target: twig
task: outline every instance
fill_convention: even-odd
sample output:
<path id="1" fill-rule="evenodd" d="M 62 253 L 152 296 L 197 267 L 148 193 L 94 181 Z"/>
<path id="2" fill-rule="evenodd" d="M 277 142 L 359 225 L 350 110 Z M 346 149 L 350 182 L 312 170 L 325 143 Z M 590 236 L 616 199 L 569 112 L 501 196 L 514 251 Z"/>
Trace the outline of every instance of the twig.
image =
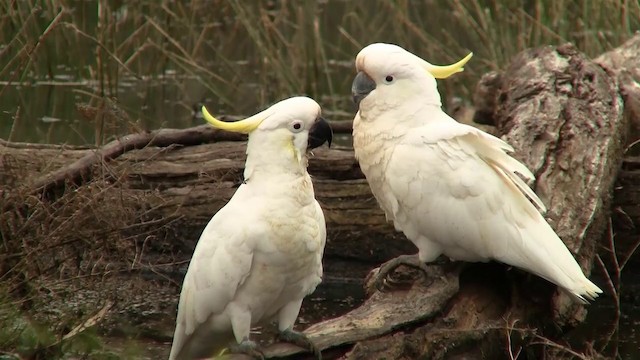
<path id="1" fill-rule="evenodd" d="M 512 322 L 513 323 L 508 323 L 508 327 L 505 328 L 506 333 L 507 347 L 509 358 L 510 360 L 514 360 L 518 358 L 522 350 L 522 346 L 519 347 L 515 355 L 513 354 L 511 341 L 511 337 L 512 329 L 514 329 L 516 324 L 518 320 L 517 319 Z"/>
<path id="2" fill-rule="evenodd" d="M 619 322 L 621 314 L 620 309 L 620 280 L 621 268 L 616 254 L 612 221 L 609 217 L 608 226 L 608 246 L 607 251 L 610 252 L 611 260 L 614 266 L 612 279 L 611 272 L 606 267 L 602 259 L 598 253 L 596 256 L 596 260 L 606 277 L 609 290 L 614 300 L 615 312 L 615 317 L 611 323 L 611 328 L 606 337 L 600 350 L 598 351 L 602 352 L 606 346 L 610 343 L 614 335 L 616 334 L 619 327 Z M 615 345 L 613 358 L 616 358 L 618 353 L 618 347 Z"/>
<path id="3" fill-rule="evenodd" d="M 107 315 L 109 310 L 113 307 L 114 303 L 111 301 L 107 301 L 105 305 L 98 311 L 93 315 L 78 325 L 66 334 L 59 340 L 51 345 L 49 346 L 54 346 L 77 335 L 82 332 L 91 327 L 97 324 Z"/>
<path id="4" fill-rule="evenodd" d="M 12 124 L 8 138 L 8 141 L 12 141 L 13 137 L 15 133 L 16 127 L 17 127 L 20 120 L 20 111 L 21 109 L 19 105 L 16 110 L 14 117 L 13 115 L 13 120 Z"/>
<path id="5" fill-rule="evenodd" d="M 0 146 L 9 148 L 24 149 L 39 149 L 72 150 L 86 150 L 95 149 L 94 146 L 81 145 L 53 144 L 29 143 L 25 142 L 16 142 L 8 140 L 0 139 Z"/>
<path id="6" fill-rule="evenodd" d="M 553 341 L 534 332 L 531 334 L 536 338 L 540 340 L 540 342 L 533 342 L 530 344 L 535 344 L 547 346 L 566 352 L 580 359 L 585 360 L 590 360 L 591 358 L 584 354 L 579 353 L 575 351 L 567 346 L 557 343 Z"/>
<path id="7" fill-rule="evenodd" d="M 96 38 L 90 35 L 78 28 L 75 24 L 71 23 L 63 23 L 66 27 L 70 28 L 80 35 L 94 42 L 98 47 L 104 51 L 121 66 L 135 78 L 142 81 L 142 77 L 128 67 L 118 56 L 113 53 L 100 41 Z"/>

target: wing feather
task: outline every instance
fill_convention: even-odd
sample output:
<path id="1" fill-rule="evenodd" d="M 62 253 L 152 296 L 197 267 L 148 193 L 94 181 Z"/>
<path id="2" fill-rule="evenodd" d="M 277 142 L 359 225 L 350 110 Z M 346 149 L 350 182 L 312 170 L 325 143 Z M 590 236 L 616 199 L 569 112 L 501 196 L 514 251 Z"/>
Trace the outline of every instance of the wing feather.
<path id="1" fill-rule="evenodd" d="M 535 176 L 526 166 L 515 159 L 505 152 L 505 148 L 497 148 L 492 146 L 498 145 L 491 140 L 498 139 L 480 131 L 464 136 L 464 140 L 470 143 L 477 151 L 480 158 L 502 174 L 506 176 L 505 181 L 507 183 L 512 182 L 509 186 L 514 185 L 533 202 L 536 207 L 542 212 L 546 212 L 546 208 L 535 192 L 515 173 L 518 173 L 531 181 L 535 180 Z"/>
<path id="2" fill-rule="evenodd" d="M 437 243 L 442 252 L 453 259 L 471 261 L 485 261 L 493 259 L 527 270 L 565 288 L 579 298 L 592 297 L 600 290 L 584 276 L 579 266 L 567 248 L 536 209 L 544 210 L 544 205 L 531 189 L 516 173 L 523 175 L 526 179 L 533 179 L 533 174 L 523 165 L 505 153 L 512 148 L 502 141 L 469 126 L 446 124 L 431 124 L 416 129 L 394 148 L 385 175 L 390 190 L 400 205 L 394 216 L 396 227 L 402 230 L 420 248 L 434 248 L 420 245 L 424 241 Z"/>
<path id="3" fill-rule="evenodd" d="M 500 169 L 501 173 L 507 177 L 506 182 L 516 186 L 522 193 L 526 195 L 541 212 L 546 212 L 546 207 L 537 195 L 532 190 L 516 173 L 520 174 L 527 180 L 531 181 L 535 180 L 534 174 L 523 164 L 508 154 L 514 151 L 513 147 L 501 139 L 468 125 L 457 123 L 453 127 L 451 122 L 439 122 L 428 125 L 428 131 L 419 131 L 419 137 L 415 136 L 409 142 L 417 145 L 424 144 L 445 144 L 440 146 L 441 150 L 447 154 L 450 159 L 455 158 L 460 159 L 460 156 L 476 155 L 496 169 Z M 454 139 L 457 141 L 445 141 Z"/>
<path id="4" fill-rule="evenodd" d="M 395 215 L 396 226 L 406 232 L 408 237 L 415 242 L 417 237 L 424 237 L 442 243 L 443 252 L 454 259 L 472 261 L 484 261 L 499 257 L 505 252 L 509 241 L 522 241 L 515 224 L 516 215 L 513 209 L 505 205 L 504 192 L 498 182 L 502 181 L 492 168 L 477 157 L 467 153 L 469 147 L 459 138 L 454 137 L 437 143 L 407 144 L 397 145 L 390 160 L 386 176 L 391 190 L 401 205 Z M 530 208 L 536 209 L 529 203 Z"/>
<path id="5" fill-rule="evenodd" d="M 176 325 L 170 359 L 174 359 L 188 342 L 198 327 L 209 319 L 212 315 L 221 313 L 234 298 L 238 289 L 249 276 L 254 254 L 252 236 L 234 222 L 244 217 L 235 214 L 234 203 L 230 202 L 214 216 L 205 228 L 198 242 L 184 280 L 178 308 Z"/>

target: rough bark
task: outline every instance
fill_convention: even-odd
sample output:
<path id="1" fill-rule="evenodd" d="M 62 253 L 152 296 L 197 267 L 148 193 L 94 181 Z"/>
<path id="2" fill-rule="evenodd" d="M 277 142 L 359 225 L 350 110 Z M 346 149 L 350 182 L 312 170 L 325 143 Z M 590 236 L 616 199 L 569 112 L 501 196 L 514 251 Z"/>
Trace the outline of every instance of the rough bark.
<path id="1" fill-rule="evenodd" d="M 624 100 L 624 112 L 629 118 L 628 122 L 631 128 L 631 133 L 627 141 L 631 142 L 640 138 L 640 70 L 638 66 L 640 62 L 640 34 L 637 34 L 620 46 L 595 58 L 593 62 L 602 68 L 617 81 L 619 90 Z M 492 71 L 482 76 L 477 85 L 474 93 L 473 100 L 475 111 L 473 119 L 476 123 L 497 126 L 497 120 L 495 116 L 499 101 L 500 90 L 503 85 L 502 71 Z"/>
<path id="2" fill-rule="evenodd" d="M 640 64 L 640 32 L 622 45 L 594 59 L 595 63 L 601 66 L 608 72 L 618 80 L 620 92 L 624 99 L 625 107 L 625 114 L 629 117 L 629 121 L 631 128 L 631 136 L 629 141 L 634 141 L 640 138 L 640 67 L 637 65 Z"/>
<path id="3" fill-rule="evenodd" d="M 94 291 L 95 298 L 101 298 L 106 287 L 119 305 L 111 323 L 123 320 L 132 306 L 137 307 L 135 325 L 149 328 L 172 325 L 180 282 L 197 238 L 207 221 L 231 196 L 242 178 L 245 145 L 240 141 L 177 147 L 156 147 L 167 143 L 147 143 L 143 149 L 122 153 L 122 143 L 112 157 L 82 149 L 12 147 L 0 144 L 0 154 L 3 209 L 17 213 L 0 226 L 5 244 L 19 244 L 0 256 L 4 273 L 27 261 L 27 276 L 69 279 L 72 275 L 93 278 L 103 292 Z M 607 217 L 615 175 L 621 164 L 627 130 L 620 87 L 613 76 L 569 46 L 527 50 L 515 58 L 512 65 L 491 80 L 497 95 L 484 110 L 498 125 L 498 130 L 516 149 L 516 154 L 537 174 L 536 190 L 550 210 L 547 218 L 588 272 Z M 417 281 L 410 289 L 373 295 L 365 304 L 340 318 L 319 322 L 306 330 L 322 347 L 350 359 L 371 358 L 451 358 L 481 353 L 504 357 L 507 341 L 505 331 L 517 321 L 523 338 L 532 338 L 525 328 L 539 327 L 545 337 L 561 336 L 562 329 L 551 333 L 548 326 L 553 315 L 560 324 L 581 316 L 575 307 L 566 308 L 552 286 L 542 280 L 497 264 L 466 264 L 458 276 L 450 271 L 439 273 L 436 265 L 428 286 Z M 309 162 L 317 196 L 325 212 L 329 232 L 325 261 L 327 274 L 360 279 L 363 263 L 365 269 L 397 255 L 416 252 L 410 244 L 386 222 L 349 149 L 319 150 Z M 51 205 L 30 195 L 18 206 L 19 192 L 29 192 L 58 177 L 35 178 L 34 174 L 48 174 L 66 164 L 91 159 L 91 181 L 75 189 L 69 186 Z M 629 159 L 620 177 L 627 188 L 637 189 L 638 160 Z M 278 356 L 299 351 L 289 345 L 277 344 L 268 349 L 268 354 Z M 48 287 L 50 297 L 68 287 L 67 281 Z M 628 201 L 623 206 L 631 218 L 640 216 Z M 73 220 L 57 222 L 51 218 L 60 213 Z M 61 212 L 72 204 L 77 208 L 70 214 Z M 42 240 L 46 233 L 49 225 L 54 234 Z M 37 252 L 23 246 L 35 244 Z M 165 340 L 170 332 L 156 335 Z M 32 228 L 34 222 L 48 225 Z M 331 266 L 342 262 L 343 268 Z M 95 204 L 84 204 L 90 198 Z"/>
<path id="4" fill-rule="evenodd" d="M 571 45 L 564 45 L 557 48 L 551 47 L 529 50 L 516 57 L 503 75 L 497 110 L 498 127 L 508 142 L 514 146 L 518 158 L 524 161 L 536 176 L 536 192 L 549 208 L 547 219 L 572 252 L 576 254 L 584 270 L 588 273 L 596 251 L 595 247 L 604 231 L 609 212 L 611 197 L 616 174 L 619 170 L 625 148 L 627 132 L 627 123 L 623 117 L 623 102 L 616 82 L 599 66 L 580 53 Z"/>

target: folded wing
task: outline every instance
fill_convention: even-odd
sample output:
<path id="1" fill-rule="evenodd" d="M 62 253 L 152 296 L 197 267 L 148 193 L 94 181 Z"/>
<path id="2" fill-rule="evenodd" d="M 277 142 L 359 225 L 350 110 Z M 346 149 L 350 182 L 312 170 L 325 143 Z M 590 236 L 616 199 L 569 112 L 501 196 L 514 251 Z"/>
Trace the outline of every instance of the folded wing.
<path id="1" fill-rule="evenodd" d="M 497 260 L 526 270 L 544 278 L 564 288 L 581 299 L 595 297 L 601 291 L 585 277 L 574 258 L 540 213 L 546 210 L 540 199 L 518 175 L 522 175 L 526 179 L 533 179 L 533 174 L 522 164 L 507 154 L 512 148 L 503 141 L 472 127 L 456 123 L 439 123 L 425 126 L 406 136 L 402 144 L 396 146 L 387 169 L 387 181 L 399 205 L 395 218 L 397 224 L 409 237 L 413 234 L 438 243 L 446 255 L 457 260 L 478 261 Z"/>
<path id="2" fill-rule="evenodd" d="M 213 315 L 222 313 L 227 305 L 233 300 L 238 289 L 249 275 L 253 256 L 253 252 L 245 233 L 241 231 L 242 227 L 236 227 L 224 222 L 224 208 L 216 215 L 205 229 L 194 252 L 189 269 L 185 277 L 179 303 L 177 319 L 170 359 L 174 359 L 191 339 L 198 326 L 204 323 Z"/>

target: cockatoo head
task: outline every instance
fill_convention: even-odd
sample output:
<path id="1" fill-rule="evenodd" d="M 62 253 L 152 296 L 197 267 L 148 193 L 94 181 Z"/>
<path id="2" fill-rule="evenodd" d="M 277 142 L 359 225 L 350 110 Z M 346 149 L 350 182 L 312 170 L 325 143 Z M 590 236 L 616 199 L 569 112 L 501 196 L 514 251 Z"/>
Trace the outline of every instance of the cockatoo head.
<path id="1" fill-rule="evenodd" d="M 320 146 L 326 142 L 330 145 L 332 140 L 332 130 L 328 122 L 321 117 L 321 108 L 313 99 L 301 96 L 285 99 L 275 104 L 263 111 L 246 119 L 232 122 L 221 121 L 212 116 L 203 105 L 202 110 L 205 119 L 214 127 L 224 130 L 248 134 L 249 140 L 247 153 L 254 151 L 265 157 L 282 158 L 284 153 L 293 155 L 299 162 L 306 151 Z"/>
<path id="2" fill-rule="evenodd" d="M 352 93 L 354 102 L 359 106 L 366 97 L 368 102 L 378 98 L 405 100 L 409 98 L 418 96 L 422 101 L 441 106 L 440 98 L 435 79 L 443 79 L 463 70 L 464 66 L 472 56 L 472 52 L 457 63 L 446 66 L 434 65 L 396 45 L 383 43 L 374 43 L 363 48 L 356 57 L 356 69 L 358 73 L 352 84 Z"/>

